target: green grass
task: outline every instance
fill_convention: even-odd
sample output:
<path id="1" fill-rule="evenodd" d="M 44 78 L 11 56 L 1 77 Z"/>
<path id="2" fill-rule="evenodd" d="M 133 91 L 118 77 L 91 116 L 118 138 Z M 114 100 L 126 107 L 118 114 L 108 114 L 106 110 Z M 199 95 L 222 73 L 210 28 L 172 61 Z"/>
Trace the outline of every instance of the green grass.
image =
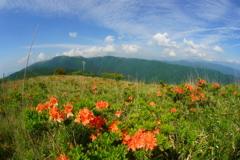
<path id="1" fill-rule="evenodd" d="M 169 85 L 164 83 L 154 84 L 147 84 L 122 81 L 116 81 L 111 79 L 95 78 L 79 76 L 40 76 L 42 77 L 31 78 L 25 81 L 24 97 L 22 102 L 22 80 L 4 82 L 1 89 L 0 114 L 0 159 L 14 159 L 18 160 L 27 159 L 57 159 L 60 155 L 64 155 L 71 159 L 167 159 L 191 159 L 195 160 L 210 159 L 219 160 L 240 159 L 240 86 L 235 84 L 217 87 L 209 83 L 201 83 L 196 85 L 197 82 L 191 81 L 192 90 L 186 88 L 186 84 L 176 85 Z M 62 110 L 71 100 L 73 108 L 71 112 L 75 115 L 64 119 L 61 123 L 54 121 L 54 118 L 50 120 L 49 108 L 44 109 L 41 113 L 35 109 L 40 103 L 45 104 L 53 94 L 58 102 L 58 109 Z M 146 146 L 135 147 L 136 150 L 130 149 L 130 143 L 123 144 L 124 138 L 128 135 L 133 139 L 141 129 L 146 129 L 141 135 L 142 136 L 148 133 L 154 136 L 157 141 L 153 149 L 146 150 Z M 96 120 L 95 127 L 90 124 L 84 125 L 82 121 L 78 123 L 74 121 L 82 108 L 87 108 L 96 117 L 106 119 L 106 123 L 100 120 Z M 109 106 L 101 110 L 95 108 L 98 101 L 108 102 Z M 116 133 L 109 130 L 110 126 L 118 120 Z M 114 114 L 118 111 L 123 111 L 119 118 Z M 96 128 L 97 123 L 102 122 L 99 129 Z M 97 136 L 94 140 L 90 138 L 91 134 Z M 151 105 L 153 101 L 156 105 Z M 138 137 L 140 141 L 144 139 Z M 173 112 L 175 108 L 177 112 Z"/>

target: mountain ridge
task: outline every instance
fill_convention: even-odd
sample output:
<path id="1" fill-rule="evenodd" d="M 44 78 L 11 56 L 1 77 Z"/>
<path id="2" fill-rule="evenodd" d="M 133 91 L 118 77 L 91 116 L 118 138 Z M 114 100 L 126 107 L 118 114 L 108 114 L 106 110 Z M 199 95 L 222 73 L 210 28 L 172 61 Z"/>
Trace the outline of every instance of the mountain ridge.
<path id="1" fill-rule="evenodd" d="M 231 75 L 225 75 L 218 71 L 206 69 L 203 69 L 195 67 L 183 66 L 176 64 L 169 64 L 165 62 L 161 62 L 154 60 L 149 60 L 134 58 L 129 58 L 109 56 L 97 57 L 87 58 L 79 56 L 77 57 L 62 56 L 58 56 L 46 61 L 39 62 L 32 64 L 28 68 L 40 67 L 37 69 L 50 67 L 52 71 L 57 68 L 63 68 L 68 69 L 67 73 L 70 73 L 72 71 L 76 71 L 83 70 L 82 61 L 86 62 L 84 71 L 94 73 L 100 75 L 105 72 L 112 73 L 120 73 L 124 75 L 129 79 L 141 81 L 148 83 L 157 83 L 161 80 L 167 83 L 175 84 L 179 84 L 190 79 L 195 79 L 199 77 L 203 79 L 224 84 L 234 83 L 240 80 Z M 14 78 L 14 73 L 8 77 Z"/>

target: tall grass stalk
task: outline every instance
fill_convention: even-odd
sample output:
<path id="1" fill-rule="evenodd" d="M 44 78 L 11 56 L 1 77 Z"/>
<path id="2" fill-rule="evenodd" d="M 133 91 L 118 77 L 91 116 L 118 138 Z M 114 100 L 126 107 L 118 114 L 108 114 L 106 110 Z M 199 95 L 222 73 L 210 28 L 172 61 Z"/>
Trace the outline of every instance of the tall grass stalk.
<path id="1" fill-rule="evenodd" d="M 22 95 L 22 106 L 23 104 L 23 97 L 24 95 L 23 96 L 24 92 L 24 85 L 26 76 L 26 72 L 27 68 L 30 55 L 31 54 L 32 46 L 34 42 L 36 35 L 38 31 L 38 29 L 40 25 L 39 23 L 34 34 L 30 47 L 29 52 L 27 58 L 25 69 L 24 74 L 23 82 Z"/>

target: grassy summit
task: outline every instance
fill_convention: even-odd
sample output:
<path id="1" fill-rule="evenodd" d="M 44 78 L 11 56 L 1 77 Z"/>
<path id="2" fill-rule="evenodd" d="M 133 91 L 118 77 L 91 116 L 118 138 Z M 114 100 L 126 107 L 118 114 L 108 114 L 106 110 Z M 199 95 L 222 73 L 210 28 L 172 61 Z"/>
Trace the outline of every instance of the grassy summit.
<path id="1" fill-rule="evenodd" d="M 2 83 L 0 109 L 0 159 L 69 159 L 73 160 L 84 159 L 236 159 L 240 158 L 240 87 L 234 84 L 225 86 L 215 83 L 211 84 L 201 79 L 188 83 L 183 83 L 179 85 L 170 85 L 162 82 L 157 84 L 147 84 L 124 81 L 116 81 L 111 79 L 76 76 L 43 76 L 27 79 L 22 98 L 22 80 L 5 82 Z"/>

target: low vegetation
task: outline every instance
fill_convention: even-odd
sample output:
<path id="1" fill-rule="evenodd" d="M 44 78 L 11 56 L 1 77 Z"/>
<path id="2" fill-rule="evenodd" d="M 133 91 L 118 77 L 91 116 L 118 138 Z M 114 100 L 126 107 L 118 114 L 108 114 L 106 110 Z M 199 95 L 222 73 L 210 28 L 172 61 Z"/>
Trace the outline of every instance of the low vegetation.
<path id="1" fill-rule="evenodd" d="M 40 76 L 26 80 L 23 90 L 22 85 L 22 80 L 14 81 L 2 81 L 0 108 L 0 159 L 15 159 L 19 160 L 30 159 L 86 160 L 91 159 L 97 160 L 106 159 L 177 159 L 181 160 L 198 159 L 240 159 L 240 86 L 235 84 L 223 86 L 217 83 L 208 83 L 202 79 L 178 85 L 172 85 L 161 82 L 157 84 L 145 84 L 104 78 L 64 75 L 52 76 Z"/>

